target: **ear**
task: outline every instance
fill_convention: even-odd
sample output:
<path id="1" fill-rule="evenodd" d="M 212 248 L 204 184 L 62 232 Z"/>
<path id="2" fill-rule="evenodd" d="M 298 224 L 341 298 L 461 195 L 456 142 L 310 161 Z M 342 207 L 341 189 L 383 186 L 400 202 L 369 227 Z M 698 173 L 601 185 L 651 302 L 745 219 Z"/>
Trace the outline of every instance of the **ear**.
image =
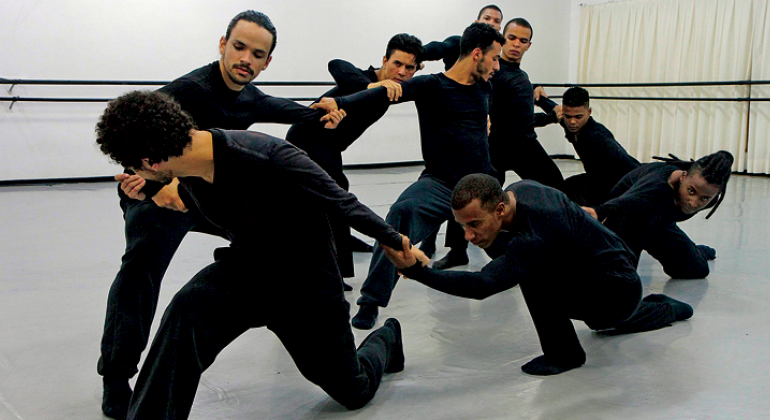
<path id="1" fill-rule="evenodd" d="M 262 69 L 262 71 L 266 70 L 272 59 L 272 56 L 268 56 L 267 60 L 266 60 L 265 64 Z"/>
<path id="2" fill-rule="evenodd" d="M 386 56 L 383 56 L 382 65 L 382 67 L 384 67 L 387 61 L 387 60 Z"/>
<path id="3" fill-rule="evenodd" d="M 592 110 L 590 106 L 588 109 L 588 110 L 587 114 L 590 118 Z"/>
<path id="4" fill-rule="evenodd" d="M 143 168 L 150 169 L 154 171 L 157 171 L 159 167 L 159 163 L 155 163 L 151 164 L 149 162 L 149 158 L 143 158 L 142 160 L 143 164 Z"/>
<path id="5" fill-rule="evenodd" d="M 500 217 L 501 217 L 505 214 L 506 208 L 505 204 L 502 202 L 498 203 L 498 204 L 495 209 L 495 214 Z"/>
<path id="6" fill-rule="evenodd" d="M 479 61 L 483 58 L 483 52 L 481 48 L 475 48 L 472 53 L 474 60 Z"/>
<path id="7" fill-rule="evenodd" d="M 221 55 L 224 56 L 225 52 L 226 43 L 227 41 L 223 35 L 220 39 L 219 46 L 219 50 Z"/>

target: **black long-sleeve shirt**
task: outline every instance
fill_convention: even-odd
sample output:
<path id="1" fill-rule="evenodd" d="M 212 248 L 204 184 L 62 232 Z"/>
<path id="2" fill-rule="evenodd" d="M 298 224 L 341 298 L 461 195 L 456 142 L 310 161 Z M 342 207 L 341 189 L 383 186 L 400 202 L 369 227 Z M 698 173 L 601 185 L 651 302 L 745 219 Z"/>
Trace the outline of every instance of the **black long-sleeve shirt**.
<path id="1" fill-rule="evenodd" d="M 414 77 L 408 81 L 402 83 L 402 96 L 398 102 L 414 101 L 417 109 L 420 128 L 422 153 L 426 168 L 425 173 L 430 174 L 444 181 L 451 187 L 465 175 L 473 173 L 491 173 L 491 168 L 487 135 L 487 116 L 490 108 L 491 90 L 489 83 L 478 82 L 471 85 L 460 84 L 441 73 Z M 390 104 L 385 88 L 381 87 L 363 91 L 347 96 L 335 98 L 339 108 L 344 109 L 351 115 L 369 107 Z"/>
<path id="2" fill-rule="evenodd" d="M 493 260 L 478 272 L 436 270 L 418 265 L 400 271 L 406 276 L 439 291 L 458 296 L 477 299 L 482 299 L 511 288 L 524 281 L 550 281 L 556 287 L 563 282 L 582 281 L 589 287 L 592 280 L 605 275 L 637 281 L 633 253 L 620 239 L 560 192 L 532 181 L 520 181 L 509 186 L 505 189 L 514 193 L 516 204 L 514 220 L 508 231 L 502 231 L 488 251 Z"/>
<path id="3" fill-rule="evenodd" d="M 613 187 L 627 174 L 641 165 L 638 160 L 632 157 L 616 140 L 610 130 L 590 117 L 578 133 L 572 133 L 562 124 L 565 134 L 565 138 L 571 143 L 582 162 L 585 170 L 597 184 L 596 188 L 600 188 L 608 194 Z"/>
<path id="4" fill-rule="evenodd" d="M 490 115 L 491 124 L 489 138 L 490 145 L 494 148 L 503 148 L 507 145 L 521 141 L 536 140 L 535 127 L 556 121 L 554 110 L 556 103 L 544 97 L 536 104 L 549 114 L 540 114 L 536 125 L 534 109 L 534 90 L 527 74 L 520 67 L 519 63 L 516 63 L 500 60 L 500 70 L 495 73 L 492 79 L 493 93 L 493 103 Z"/>
<path id="5" fill-rule="evenodd" d="M 245 85 L 241 91 L 235 91 L 228 88 L 222 76 L 218 60 L 176 79 L 157 90 L 169 95 L 179 103 L 183 110 L 190 114 L 199 129 L 217 128 L 239 130 L 248 129 L 253 123 L 266 122 L 289 124 L 301 122 L 313 123 L 320 126 L 325 124 L 319 121 L 325 113 L 320 110 L 314 110 L 287 99 L 274 97 L 266 94 L 251 84 Z M 160 183 L 148 181 L 143 190 L 148 199 L 164 186 Z"/>
<path id="6" fill-rule="evenodd" d="M 305 122 L 293 125 L 286 136 L 288 141 L 302 148 L 310 142 L 319 143 L 333 150 L 341 152 L 345 150 L 356 140 L 373 124 L 383 116 L 388 108 L 388 104 L 384 103 L 379 105 L 349 113 L 339 124 L 335 130 L 327 130 L 312 122 Z M 328 63 L 329 72 L 338 85 L 321 96 L 324 97 L 337 97 L 351 94 L 367 89 L 369 84 L 378 82 L 378 78 L 374 68 L 370 66 L 368 70 L 361 70 L 344 60 L 335 59 Z"/>
<path id="7" fill-rule="evenodd" d="M 305 275 L 310 276 L 303 285 L 316 292 L 341 293 L 333 245 L 326 214 L 330 212 L 340 213 L 353 228 L 374 238 L 379 242 L 397 249 L 401 248 L 401 236 L 381 218 L 357 200 L 354 195 L 344 190 L 300 150 L 283 140 L 254 131 L 227 131 L 212 129 L 214 168 L 214 180 L 212 184 L 198 177 L 180 178 L 181 184 L 189 193 L 195 205 L 210 222 L 226 231 L 234 249 L 247 254 L 257 273 L 261 264 L 265 270 L 278 270 L 285 273 L 285 278 L 271 278 L 264 281 L 293 283 Z M 303 245 L 307 250 L 300 259 L 296 253 L 296 237 L 303 237 Z M 330 288 L 313 286 L 318 278 L 331 280 L 337 287 Z M 297 293 L 307 293 L 301 288 L 297 288 Z M 232 197 L 241 197 L 235 203 Z"/>
<path id="8" fill-rule="evenodd" d="M 599 220 L 621 217 L 627 220 L 640 220 L 655 217 L 663 223 L 673 223 L 687 220 L 693 216 L 683 213 L 676 204 L 677 194 L 668 181 L 672 173 L 680 168 L 674 165 L 656 162 L 642 165 L 630 172 L 621 179 L 610 192 L 609 198 L 605 203 L 595 207 Z"/>
<path id="9" fill-rule="evenodd" d="M 460 48 L 461 36 L 455 35 L 447 38 L 443 41 L 434 41 L 424 45 L 425 54 L 423 59 L 426 61 L 432 61 L 443 60 L 445 66 L 445 70 L 449 70 L 454 65 L 458 59 L 460 54 Z"/>

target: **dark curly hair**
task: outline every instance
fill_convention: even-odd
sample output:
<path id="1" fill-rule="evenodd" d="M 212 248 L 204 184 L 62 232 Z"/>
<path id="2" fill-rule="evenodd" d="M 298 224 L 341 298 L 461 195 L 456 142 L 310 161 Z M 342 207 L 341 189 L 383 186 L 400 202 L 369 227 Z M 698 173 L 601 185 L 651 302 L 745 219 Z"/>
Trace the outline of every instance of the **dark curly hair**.
<path id="1" fill-rule="evenodd" d="M 196 128 L 194 121 L 170 96 L 159 92 L 149 91 L 132 91 L 109 102 L 106 109 L 96 126 L 97 142 L 101 151 L 123 167 L 137 169 L 142 167 L 142 159 L 148 159 L 150 165 L 166 160 L 170 157 L 181 156 L 185 147 L 191 143 L 190 131 Z"/>

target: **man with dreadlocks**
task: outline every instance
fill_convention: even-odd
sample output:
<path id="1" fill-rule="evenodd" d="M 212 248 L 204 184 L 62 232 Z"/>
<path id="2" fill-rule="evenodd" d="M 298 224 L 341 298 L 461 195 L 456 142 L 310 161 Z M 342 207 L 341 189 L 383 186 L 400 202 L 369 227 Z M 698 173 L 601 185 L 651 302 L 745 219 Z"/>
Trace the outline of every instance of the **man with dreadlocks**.
<path id="1" fill-rule="evenodd" d="M 609 200 L 598 206 L 585 208 L 588 212 L 621 237 L 636 255 L 638 261 L 641 251 L 645 250 L 662 264 L 664 272 L 674 278 L 703 278 L 709 275 L 708 261 L 716 258 L 716 250 L 704 245 L 696 245 L 675 223 L 687 220 L 703 209 L 712 208 L 706 218 L 711 216 L 724 198 L 734 159 L 731 153 L 723 150 L 701 158 L 694 162 L 686 162 L 675 158 L 660 162 L 644 164 L 625 175 L 611 191 Z"/>

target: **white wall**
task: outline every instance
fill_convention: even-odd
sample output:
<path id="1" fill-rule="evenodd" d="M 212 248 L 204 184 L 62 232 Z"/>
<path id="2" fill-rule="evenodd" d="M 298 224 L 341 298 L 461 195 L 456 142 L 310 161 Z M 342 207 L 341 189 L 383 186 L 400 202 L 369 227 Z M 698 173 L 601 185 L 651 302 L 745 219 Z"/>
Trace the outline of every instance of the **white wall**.
<path id="1" fill-rule="evenodd" d="M 14 79 L 170 80 L 218 58 L 217 43 L 232 15 L 252 7 L 269 15 L 278 29 L 278 45 L 269 69 L 260 76 L 259 81 L 331 81 L 325 66 L 331 58 L 344 58 L 362 67 L 380 62 L 387 41 L 394 33 L 409 32 L 427 42 L 460 33 L 473 19 L 485 1 L 391 0 L 386 2 L 286 0 L 257 3 L 252 1 L 100 0 L 37 1 L 5 0 L 0 4 L 0 77 Z M 94 144 L 93 127 L 105 104 L 39 103 L 0 103 L 0 180 L 104 176 L 120 170 L 99 153 Z M 568 81 L 570 23 L 574 0 L 540 0 L 535 2 L 498 1 L 507 19 L 519 16 L 529 19 L 534 28 L 533 44 L 522 65 L 534 82 L 564 83 Z M 416 115 L 411 104 L 397 106 L 344 154 L 346 163 L 394 162 L 420 160 Z M 115 97 L 131 87 L 87 87 L 15 86 L 10 94 L 7 85 L 0 85 L 0 96 Z M 567 148 L 557 126 L 539 132 L 549 153 L 567 153 Z M 265 88 L 266 92 L 281 96 L 317 96 L 325 88 Z M 282 137 L 287 127 L 259 125 L 252 128 Z M 429 63 L 426 72 L 442 71 L 440 63 Z"/>

